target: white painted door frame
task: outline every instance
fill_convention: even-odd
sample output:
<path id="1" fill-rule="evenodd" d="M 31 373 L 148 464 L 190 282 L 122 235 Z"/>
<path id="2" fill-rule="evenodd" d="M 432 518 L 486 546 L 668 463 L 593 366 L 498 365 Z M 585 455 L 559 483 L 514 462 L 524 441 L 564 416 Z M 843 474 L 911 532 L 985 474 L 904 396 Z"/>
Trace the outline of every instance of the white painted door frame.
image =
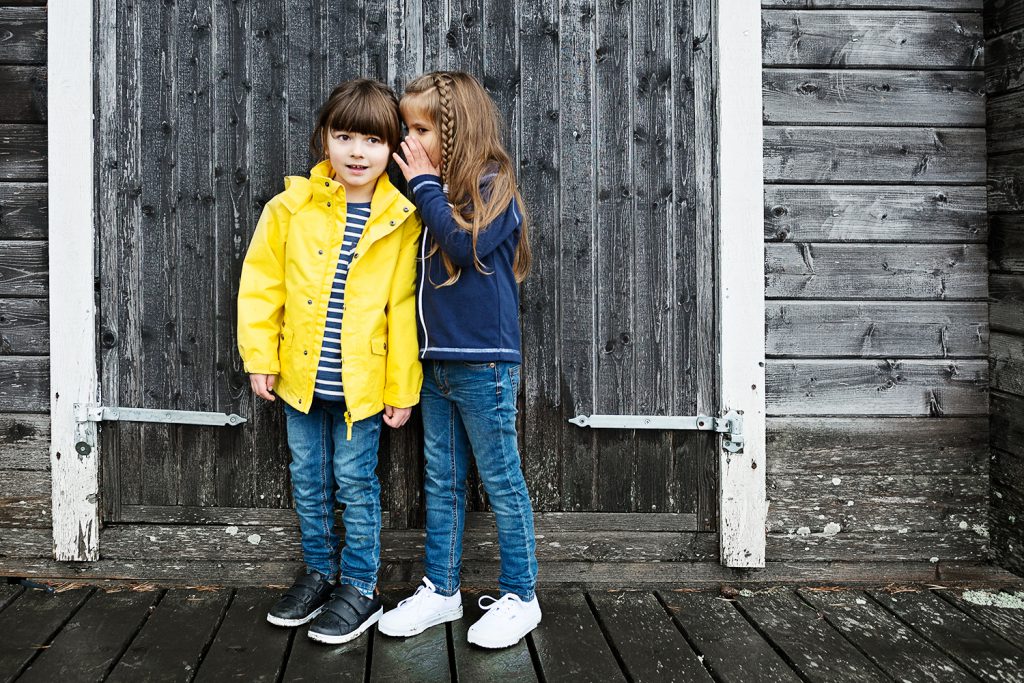
<path id="1" fill-rule="evenodd" d="M 59 188 L 60 198 L 49 205 L 51 466 L 54 559 L 68 561 L 99 560 L 99 451 L 94 423 L 77 424 L 74 403 L 96 403 L 98 388 L 94 255 L 93 0 L 63 0 L 48 7 L 48 112 L 61 124 L 48 126 L 49 188 Z M 745 446 L 741 455 L 720 451 L 719 519 L 722 564 L 734 567 L 763 567 L 765 538 L 764 280 L 760 4 L 758 0 L 729 0 L 728 15 L 713 10 L 718 130 L 718 302 L 720 321 L 720 409 L 742 411 Z M 75 452 L 80 444 L 87 444 L 89 453 Z"/>

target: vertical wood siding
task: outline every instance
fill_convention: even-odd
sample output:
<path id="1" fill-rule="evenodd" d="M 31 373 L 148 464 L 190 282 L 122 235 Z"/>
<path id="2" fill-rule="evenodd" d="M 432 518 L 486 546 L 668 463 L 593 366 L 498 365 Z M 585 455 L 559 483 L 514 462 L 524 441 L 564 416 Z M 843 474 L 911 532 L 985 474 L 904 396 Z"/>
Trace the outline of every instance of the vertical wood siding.
<path id="1" fill-rule="evenodd" d="M 851 542 L 877 547 L 914 540 L 941 562 L 960 552 L 980 559 L 985 556 L 987 459 L 985 455 L 989 335 L 986 295 L 985 105 L 981 0 L 766 0 L 762 3 L 768 388 L 769 544 L 796 558 L 811 543 L 825 549 Z"/>
<path id="2" fill-rule="evenodd" d="M 998 563 L 1018 573 L 1024 572 L 1024 394 L 1024 221 L 1024 103 L 1024 2 L 1008 0 L 986 0 L 984 16 L 987 52 L 986 79 L 988 86 L 987 130 L 988 134 L 989 262 L 991 337 L 990 369 L 991 375 L 991 516 L 993 546 Z"/>

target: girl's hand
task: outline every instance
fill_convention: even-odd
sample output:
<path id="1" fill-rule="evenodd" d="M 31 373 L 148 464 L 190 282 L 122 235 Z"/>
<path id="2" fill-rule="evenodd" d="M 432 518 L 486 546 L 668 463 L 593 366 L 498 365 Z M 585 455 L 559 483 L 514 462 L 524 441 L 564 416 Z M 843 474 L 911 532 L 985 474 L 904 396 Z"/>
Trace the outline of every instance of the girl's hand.
<path id="1" fill-rule="evenodd" d="M 385 404 L 383 420 L 388 426 L 396 429 L 404 425 L 408 420 L 412 412 L 412 408 L 396 408 Z"/>
<path id="2" fill-rule="evenodd" d="M 271 393 L 276 383 L 276 375 L 262 374 L 250 374 L 250 382 L 252 390 L 258 397 L 271 401 L 275 401 L 276 397 Z"/>
<path id="3" fill-rule="evenodd" d="M 426 151 L 417 138 L 407 137 L 401 144 L 401 148 L 404 155 L 404 159 L 396 152 L 393 157 L 407 181 L 419 175 L 429 174 L 440 177 L 440 169 L 433 165 Z"/>

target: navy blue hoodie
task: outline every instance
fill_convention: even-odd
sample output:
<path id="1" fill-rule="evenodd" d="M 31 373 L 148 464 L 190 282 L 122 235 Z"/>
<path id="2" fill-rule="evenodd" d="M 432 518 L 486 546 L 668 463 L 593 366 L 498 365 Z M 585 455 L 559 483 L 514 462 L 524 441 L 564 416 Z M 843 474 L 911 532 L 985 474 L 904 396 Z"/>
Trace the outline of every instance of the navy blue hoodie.
<path id="1" fill-rule="evenodd" d="M 424 225 L 418 292 L 420 358 L 444 360 L 521 362 L 521 341 L 519 321 L 519 294 L 513 271 L 513 264 L 521 232 L 522 215 L 513 199 L 505 211 L 478 233 L 476 254 L 488 274 L 479 273 L 474 264 L 471 233 L 460 228 L 453 218 L 452 209 L 438 176 L 423 174 L 412 179 L 409 185 Z M 436 287 L 450 278 L 441 258 L 442 250 L 461 271 L 459 278 L 452 286 Z M 495 174 L 490 173 L 481 179 L 481 193 L 486 197 Z M 440 250 L 427 258 L 432 239 L 438 243 Z"/>

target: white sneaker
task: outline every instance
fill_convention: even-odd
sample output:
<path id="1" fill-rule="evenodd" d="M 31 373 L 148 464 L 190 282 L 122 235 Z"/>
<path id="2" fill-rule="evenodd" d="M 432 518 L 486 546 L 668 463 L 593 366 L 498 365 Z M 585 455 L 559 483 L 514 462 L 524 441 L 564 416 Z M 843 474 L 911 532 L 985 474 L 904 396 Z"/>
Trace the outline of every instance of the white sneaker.
<path id="1" fill-rule="evenodd" d="M 404 599 L 393 609 L 385 612 L 378 623 L 379 632 L 389 636 L 404 637 L 416 635 L 432 626 L 460 619 L 463 614 L 461 596 L 458 592 L 451 596 L 443 596 L 436 592 L 436 586 L 424 576 L 422 583 L 411 597 Z"/>
<path id="2" fill-rule="evenodd" d="M 523 602 L 517 595 L 509 593 L 498 599 L 488 596 L 481 597 L 478 604 L 487 613 L 469 628 L 467 638 L 469 643 L 491 649 L 511 647 L 541 623 L 541 611 L 536 595 L 530 602 Z M 485 605 L 485 599 L 491 602 Z"/>

